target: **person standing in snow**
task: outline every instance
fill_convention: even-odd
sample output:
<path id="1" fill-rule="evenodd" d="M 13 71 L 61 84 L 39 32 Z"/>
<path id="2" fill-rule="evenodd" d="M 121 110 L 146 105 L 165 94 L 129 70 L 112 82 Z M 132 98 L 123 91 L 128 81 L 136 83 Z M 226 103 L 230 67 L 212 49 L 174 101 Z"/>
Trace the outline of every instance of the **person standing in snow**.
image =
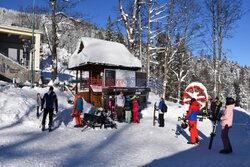
<path id="1" fill-rule="evenodd" d="M 36 114 L 38 120 L 39 117 L 39 110 L 41 103 L 41 98 L 40 93 L 37 93 L 37 113 Z"/>
<path id="2" fill-rule="evenodd" d="M 58 102 L 57 97 L 54 91 L 52 90 L 54 89 L 51 85 L 49 89 L 49 90 L 44 96 L 42 99 L 41 110 L 43 110 L 44 108 L 42 123 L 42 131 L 46 130 L 45 129 L 45 124 L 47 115 L 49 114 L 49 130 L 50 132 L 52 127 L 53 115 L 54 109 L 55 109 L 57 114 L 58 110 Z"/>
<path id="3" fill-rule="evenodd" d="M 220 123 L 222 128 L 221 131 L 221 138 L 223 143 L 224 149 L 221 150 L 220 153 L 225 154 L 230 153 L 232 152 L 232 148 L 228 135 L 229 130 L 232 126 L 233 118 L 234 100 L 233 98 L 229 97 L 227 97 L 226 100 L 226 104 L 224 112 L 222 115 L 220 119 L 221 122 Z"/>
<path id="4" fill-rule="evenodd" d="M 163 97 L 162 99 L 161 97 L 160 102 L 158 107 L 159 117 L 159 127 L 164 127 L 164 114 L 166 111 L 165 112 L 166 108 L 166 105 Z"/>
<path id="5" fill-rule="evenodd" d="M 135 95 L 132 99 L 132 107 L 133 119 L 133 123 L 137 123 L 135 122 L 140 123 L 139 116 L 138 115 L 139 107 L 137 99 L 136 100 Z"/>
<path id="6" fill-rule="evenodd" d="M 118 122 L 122 122 L 124 117 L 124 110 L 125 98 L 123 94 L 123 92 L 119 92 L 121 93 L 116 97 L 116 102 L 115 100 L 116 104 L 117 112 L 117 116 Z"/>
<path id="7" fill-rule="evenodd" d="M 220 111 L 220 109 L 222 105 L 222 104 L 218 97 L 217 97 L 212 101 L 211 106 L 212 120 L 213 121 L 215 122 L 217 118 L 216 118 Z"/>
<path id="8" fill-rule="evenodd" d="M 75 98 L 74 101 L 74 105 L 72 113 L 76 114 L 75 115 L 75 117 L 76 125 L 73 127 L 82 127 L 83 125 L 82 121 L 80 116 L 83 110 L 83 100 L 82 96 L 78 93 Z"/>
<path id="9" fill-rule="evenodd" d="M 191 100 L 191 104 L 190 104 L 187 116 L 185 117 L 185 121 L 188 120 L 190 135 L 191 140 L 186 143 L 189 144 L 193 144 L 197 143 L 198 145 L 199 141 L 199 138 L 197 128 L 197 114 L 199 114 L 200 113 L 199 108 L 200 110 L 199 103 L 195 100 L 197 99 L 193 98 Z"/>
<path id="10" fill-rule="evenodd" d="M 125 102 L 125 119 L 127 123 L 130 123 L 131 121 L 131 112 L 132 106 L 131 101 L 128 97 Z"/>

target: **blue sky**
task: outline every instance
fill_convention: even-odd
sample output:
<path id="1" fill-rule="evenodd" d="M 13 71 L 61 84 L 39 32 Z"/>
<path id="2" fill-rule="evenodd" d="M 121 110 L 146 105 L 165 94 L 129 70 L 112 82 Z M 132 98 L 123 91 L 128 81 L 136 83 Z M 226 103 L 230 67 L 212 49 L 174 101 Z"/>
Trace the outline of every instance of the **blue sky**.
<path id="1" fill-rule="evenodd" d="M 238 24 L 236 28 L 232 32 L 233 38 L 225 39 L 223 46 L 228 59 L 233 61 L 237 61 L 241 65 L 245 65 L 250 66 L 250 13 L 247 13 Z M 86 0 L 78 5 L 75 10 L 84 12 L 82 13 L 90 15 L 90 21 L 99 27 L 105 27 L 106 22 L 109 15 L 111 15 L 113 20 L 116 18 L 117 14 L 113 9 L 118 7 L 118 0 Z M 28 5 L 32 5 L 33 0 L 8 0 L 4 1 L 0 0 L 0 7 L 3 7 L 9 9 L 19 10 L 20 3 L 21 5 L 22 3 L 24 7 Z M 243 4 L 244 8 L 250 10 L 250 0 L 243 0 Z M 46 0 L 36 0 L 36 5 L 40 6 L 45 4 Z"/>

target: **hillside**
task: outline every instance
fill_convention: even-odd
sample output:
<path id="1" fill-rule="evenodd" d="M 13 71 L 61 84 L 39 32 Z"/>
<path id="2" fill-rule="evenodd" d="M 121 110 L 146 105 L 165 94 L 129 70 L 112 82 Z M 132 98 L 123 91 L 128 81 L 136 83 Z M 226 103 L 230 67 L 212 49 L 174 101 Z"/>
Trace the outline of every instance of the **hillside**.
<path id="1" fill-rule="evenodd" d="M 90 22 L 80 22 L 76 19 L 75 21 L 64 16 L 58 23 L 58 46 L 57 50 L 58 60 L 58 75 L 60 81 L 70 80 L 75 76 L 73 71 L 67 71 L 68 64 L 68 60 L 72 53 L 75 51 L 77 43 L 81 37 L 88 37 L 100 39 L 108 39 L 108 34 L 111 33 L 106 31 L 102 28 L 99 28 Z M 225 55 L 221 62 L 221 100 L 225 102 L 225 98 L 229 96 L 234 98 L 236 101 L 236 105 L 247 110 L 250 110 L 250 67 L 245 66 L 243 67 L 236 62 L 229 61 Z M 213 96 L 214 83 L 213 61 L 209 55 L 201 55 L 191 56 L 188 67 L 182 71 L 186 73 L 184 80 L 183 78 L 180 87 L 180 92 L 183 92 L 187 86 L 192 82 L 201 82 L 208 89 L 209 99 Z M 51 37 L 51 22 L 47 15 L 36 15 L 36 28 L 43 32 L 42 43 L 41 64 L 42 76 L 48 80 L 51 76 L 52 67 L 51 64 L 51 53 L 48 45 L 48 41 Z M 24 12 L 19 12 L 2 8 L 0 8 L 0 22 L 4 24 L 24 27 L 29 28 L 31 27 L 31 15 Z M 174 67 L 178 67 L 178 64 L 172 64 L 168 74 L 166 99 L 170 101 L 177 101 L 178 93 L 176 89 L 179 81 L 173 69 Z M 163 82 L 162 78 L 164 78 L 163 65 L 159 64 L 151 69 L 152 77 L 150 80 L 154 83 L 158 84 L 161 86 L 156 88 L 152 87 L 151 90 L 161 95 L 163 87 L 162 86 Z M 118 36 L 122 34 L 114 32 L 110 40 L 122 43 L 126 43 L 124 37 Z M 143 53 L 142 65 L 144 72 L 146 65 L 145 46 L 144 44 L 142 49 Z M 158 58 L 162 59 L 161 55 L 157 53 Z M 135 52 L 136 54 L 138 51 L 138 47 Z M 177 62 L 180 60 L 177 56 Z M 181 99 L 179 99 L 181 103 Z"/>
<path id="2" fill-rule="evenodd" d="M 0 125 L 0 166 L 108 166 L 106 167 L 119 166 L 123 167 L 130 166 L 153 166 L 198 167 L 202 166 L 211 167 L 233 167 L 237 166 L 242 167 L 247 167 L 250 165 L 249 154 L 250 140 L 249 127 L 246 126 L 246 122 L 250 123 L 250 112 L 239 108 L 235 108 L 234 113 L 233 127 L 230 131 L 230 137 L 233 148 L 233 153 L 228 155 L 222 155 L 218 153 L 222 146 L 220 135 L 220 126 L 218 127 L 212 150 L 208 150 L 209 137 L 212 129 L 211 121 L 207 120 L 198 123 L 198 131 L 200 138 L 200 145 L 187 145 L 186 143 L 189 139 L 189 133 L 186 128 L 182 134 L 178 133 L 180 126 L 180 122 L 176 121 L 178 116 L 182 116 L 188 106 L 184 106 L 173 103 L 167 101 L 168 111 L 165 115 L 165 127 L 161 128 L 152 126 L 153 105 L 160 97 L 150 93 L 147 109 L 142 111 L 142 118 L 140 124 L 135 124 L 117 123 L 118 129 L 90 129 L 83 132 L 79 129 L 73 128 L 75 123 L 70 116 L 73 106 L 67 103 L 68 94 L 56 89 L 59 101 L 59 113 L 55 115 L 53 130 L 50 134 L 48 131 L 42 132 L 40 128 L 41 115 L 39 121 L 36 117 L 36 106 L 35 99 L 37 91 L 43 94 L 49 89 L 34 88 L 36 89 L 25 88 L 21 89 L 10 86 L 0 88 L 0 106 L 1 110 Z M 85 103 L 84 108 L 84 112 L 89 112 L 91 109 L 91 105 Z"/>

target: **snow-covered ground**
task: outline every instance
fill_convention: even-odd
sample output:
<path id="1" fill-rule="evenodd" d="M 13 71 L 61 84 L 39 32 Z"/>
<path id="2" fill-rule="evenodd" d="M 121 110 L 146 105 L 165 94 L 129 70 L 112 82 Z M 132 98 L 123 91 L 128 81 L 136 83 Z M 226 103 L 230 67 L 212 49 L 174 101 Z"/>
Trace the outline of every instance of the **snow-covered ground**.
<path id="1" fill-rule="evenodd" d="M 140 124 L 135 124 L 117 123 L 118 129 L 90 129 L 83 132 L 79 129 L 73 128 L 74 122 L 70 116 L 73 106 L 67 102 L 69 94 L 56 90 L 59 102 L 59 112 L 54 119 L 54 128 L 52 132 L 42 132 L 39 127 L 41 122 L 41 115 L 39 121 L 36 117 L 36 92 L 43 94 L 49 89 L 33 88 L 15 88 L 11 86 L 0 87 L 0 166 L 40 166 L 44 167 L 53 166 L 99 166 L 103 167 L 132 166 L 150 166 L 197 167 L 250 167 L 250 137 L 247 130 L 246 122 L 250 122 L 250 112 L 236 107 L 234 114 L 234 123 L 233 127 L 230 131 L 230 137 L 233 148 L 233 154 L 223 155 L 218 153 L 222 147 L 222 143 L 220 139 L 220 126 L 218 127 L 212 150 L 208 150 L 209 137 L 212 129 L 211 121 L 207 120 L 198 123 L 198 131 L 200 138 L 200 144 L 195 146 L 185 144 L 189 139 L 189 133 L 187 128 L 182 134 L 178 133 L 180 122 L 177 121 L 178 116 L 182 116 L 187 107 L 173 103 L 167 102 L 168 107 L 168 111 L 165 115 L 165 127 L 161 128 L 152 126 L 153 103 L 160 98 L 151 93 L 149 99 L 148 108 L 142 111 L 142 118 Z M 85 103 L 84 108 L 85 112 L 89 112 L 91 105 Z"/>

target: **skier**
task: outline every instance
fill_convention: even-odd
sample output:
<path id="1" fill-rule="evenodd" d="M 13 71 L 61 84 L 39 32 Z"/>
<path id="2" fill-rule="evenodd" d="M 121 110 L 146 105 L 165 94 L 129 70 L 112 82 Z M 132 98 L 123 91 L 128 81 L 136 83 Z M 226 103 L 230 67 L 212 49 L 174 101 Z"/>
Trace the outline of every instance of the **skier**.
<path id="1" fill-rule="evenodd" d="M 211 119 L 214 123 L 216 121 L 216 117 L 219 112 L 220 112 L 220 107 L 221 109 L 222 104 L 218 97 L 217 97 L 212 101 L 211 106 L 212 119 Z"/>
<path id="2" fill-rule="evenodd" d="M 128 97 L 125 102 L 125 119 L 127 123 L 130 123 L 131 121 L 131 111 L 132 107 L 131 104 L 131 100 L 128 98 L 130 97 Z"/>
<path id="3" fill-rule="evenodd" d="M 222 128 L 221 131 L 221 138 L 223 143 L 224 149 L 223 149 L 219 152 L 223 154 L 231 153 L 232 151 L 232 147 L 228 136 L 228 132 L 231 127 L 232 127 L 233 115 L 234 103 L 234 99 L 230 97 L 227 97 L 226 100 L 226 104 L 224 112 L 221 117 L 220 119 Z"/>
<path id="4" fill-rule="evenodd" d="M 56 110 L 56 114 L 58 111 L 58 102 L 57 97 L 54 91 L 53 92 L 53 87 L 51 86 L 50 85 L 49 92 L 46 93 L 42 99 L 41 109 L 42 111 L 44 107 L 44 109 L 42 123 L 42 131 L 46 130 L 45 129 L 45 124 L 47 115 L 49 112 L 49 131 L 51 131 L 53 118 L 53 112 L 55 108 Z"/>
<path id="5" fill-rule="evenodd" d="M 82 121 L 80 116 L 83 110 L 83 100 L 82 96 L 78 93 L 75 98 L 74 100 L 74 104 L 72 114 L 75 114 L 75 118 L 76 124 L 74 127 L 82 127 L 83 125 Z"/>
<path id="6" fill-rule="evenodd" d="M 190 104 L 188 113 L 186 117 L 185 118 L 185 123 L 187 119 L 188 120 L 190 135 L 191 140 L 186 143 L 188 144 L 193 144 L 197 143 L 198 145 L 199 141 L 199 138 L 197 130 L 197 114 L 199 114 L 200 113 L 199 108 L 200 110 L 199 103 L 195 100 L 197 99 L 193 98 L 191 100 L 191 104 Z"/>
<path id="7" fill-rule="evenodd" d="M 158 107 L 159 111 L 158 109 L 159 115 L 159 125 L 160 123 L 159 127 L 164 127 L 164 114 L 166 111 L 166 105 L 163 97 L 162 99 L 161 97 L 160 102 Z"/>
<path id="8" fill-rule="evenodd" d="M 132 105 L 133 103 L 132 107 L 133 117 L 133 123 L 137 123 L 135 122 L 140 123 L 139 117 L 138 114 L 139 109 L 138 108 L 138 102 L 136 98 L 135 97 L 134 95 L 133 100 Z"/>
<path id="9" fill-rule="evenodd" d="M 117 114 L 118 122 L 122 122 L 124 117 L 124 109 L 125 99 L 123 93 L 124 92 L 120 92 L 120 93 L 116 98 L 116 102 Z"/>

